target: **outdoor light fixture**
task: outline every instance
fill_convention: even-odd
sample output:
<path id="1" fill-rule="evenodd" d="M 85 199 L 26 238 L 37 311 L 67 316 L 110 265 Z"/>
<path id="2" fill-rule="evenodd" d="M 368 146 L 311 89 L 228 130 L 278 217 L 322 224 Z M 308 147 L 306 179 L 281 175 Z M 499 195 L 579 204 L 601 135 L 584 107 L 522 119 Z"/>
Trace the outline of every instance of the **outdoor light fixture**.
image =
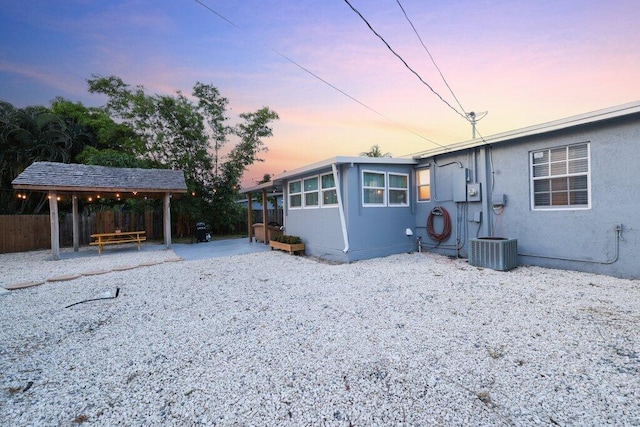
<path id="1" fill-rule="evenodd" d="M 414 235 L 412 231 L 411 228 L 406 228 L 405 231 L 405 235 L 409 238 Z M 413 245 L 411 240 L 409 240 L 409 247 L 408 252 L 409 254 L 413 253 Z"/>

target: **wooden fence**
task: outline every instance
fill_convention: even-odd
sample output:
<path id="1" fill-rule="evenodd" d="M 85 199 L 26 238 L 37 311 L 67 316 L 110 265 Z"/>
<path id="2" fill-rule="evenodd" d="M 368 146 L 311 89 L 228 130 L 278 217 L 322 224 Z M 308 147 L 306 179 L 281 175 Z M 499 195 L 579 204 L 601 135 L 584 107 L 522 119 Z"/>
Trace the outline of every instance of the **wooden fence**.
<path id="1" fill-rule="evenodd" d="M 147 211 L 142 213 L 105 211 L 79 216 L 79 239 L 80 245 L 88 245 L 91 240 L 90 234 L 112 232 L 117 229 L 129 231 L 144 230 L 148 239 L 163 239 L 163 233 L 162 214 L 151 211 Z M 50 219 L 49 215 L 0 215 L 0 253 L 9 253 L 51 248 L 51 238 Z M 60 247 L 73 247 L 73 220 L 71 214 L 67 214 L 60 218 Z"/>
<path id="2" fill-rule="evenodd" d="M 0 253 L 20 252 L 39 249 L 51 248 L 51 235 L 49 219 L 49 215 L 21 215 L 17 216 L 9 215 L 0 215 Z"/>
<path id="3" fill-rule="evenodd" d="M 103 211 L 79 216 L 79 242 L 81 246 L 87 246 L 91 242 L 90 234 L 112 232 L 118 229 L 127 231 L 144 230 L 148 240 L 163 240 L 163 225 L 161 212 L 148 211 L 139 213 L 131 212 Z M 51 248 L 50 215 L 0 215 L 0 253 L 20 252 Z M 67 213 L 60 219 L 60 247 L 73 247 L 73 221 L 71 213 Z M 196 226 L 187 219 L 175 218 L 173 237 L 191 237 Z M 280 208 L 277 215 L 272 208 L 268 212 L 268 222 L 282 223 L 282 211 Z M 247 224 L 245 219 L 233 225 L 236 234 L 247 234 Z M 253 210 L 253 223 L 262 222 L 262 210 Z"/>

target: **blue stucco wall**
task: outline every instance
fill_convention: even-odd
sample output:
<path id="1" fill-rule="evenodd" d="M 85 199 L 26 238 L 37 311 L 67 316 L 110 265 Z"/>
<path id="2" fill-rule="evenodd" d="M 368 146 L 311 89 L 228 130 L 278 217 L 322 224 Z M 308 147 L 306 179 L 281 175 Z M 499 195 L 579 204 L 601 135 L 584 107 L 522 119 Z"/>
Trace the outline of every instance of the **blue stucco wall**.
<path id="1" fill-rule="evenodd" d="M 407 166 L 367 165 L 356 165 L 348 168 L 346 172 L 347 179 L 345 180 L 347 184 L 345 210 L 349 232 L 349 241 L 350 247 L 348 256 L 350 261 L 371 258 L 410 251 L 410 243 L 415 250 L 415 238 L 408 239 L 405 233 L 406 228 L 413 228 L 415 220 L 413 216 L 415 187 L 413 180 L 413 167 Z M 363 169 L 369 171 L 374 171 L 409 174 L 409 206 L 363 207 L 361 199 L 361 174 Z"/>
<path id="2" fill-rule="evenodd" d="M 341 262 L 349 261 L 343 251 L 344 247 L 339 211 L 337 207 L 321 207 L 317 208 L 295 209 L 285 208 L 285 234 L 300 236 L 303 240 L 305 244 L 305 251 L 307 255 L 315 256 L 334 261 Z M 292 178 L 294 180 L 324 174 L 331 173 L 331 168 L 298 177 Z"/>
<path id="3" fill-rule="evenodd" d="M 545 133 L 457 151 L 421 159 L 419 165 L 399 164 L 339 164 L 340 182 L 349 245 L 346 252 L 338 207 L 299 210 L 285 209 L 286 234 L 301 235 L 307 246 L 307 254 L 341 262 L 348 262 L 416 250 L 418 237 L 424 250 L 464 258 L 468 257 L 470 239 L 481 237 L 502 237 L 518 239 L 518 264 L 541 266 L 591 272 L 632 279 L 640 278 L 640 203 L 635 176 L 640 164 L 640 114 L 630 115 Z M 531 203 L 530 152 L 587 142 L 590 149 L 590 183 L 591 207 L 586 209 L 533 210 Z M 363 207 L 362 202 L 362 169 L 376 171 L 409 174 L 409 207 Z M 435 206 L 442 206 L 450 213 L 452 230 L 448 240 L 435 242 L 427 234 L 426 221 Z M 431 201 L 417 202 L 415 176 L 417 167 L 428 167 L 431 175 Z M 467 184 L 478 184 L 481 190 L 479 201 L 459 201 L 460 188 L 466 189 Z M 492 195 L 505 195 L 506 203 L 502 211 L 492 209 Z M 442 217 L 434 217 L 434 232 L 442 231 Z M 415 235 L 410 238 L 405 235 L 406 228 L 411 228 Z M 330 167 L 309 175 L 331 173 Z M 622 226 L 621 240 L 615 228 Z M 307 175 L 289 178 L 298 179 Z"/>
<path id="4" fill-rule="evenodd" d="M 415 250 L 415 238 L 408 239 L 405 234 L 406 228 L 412 228 L 414 223 L 413 205 L 398 207 L 363 207 L 361 200 L 361 179 L 362 165 L 343 164 L 338 166 L 341 178 L 341 190 L 346 224 L 348 231 L 348 251 L 344 251 L 345 245 L 338 208 L 285 209 L 286 234 L 302 236 L 307 254 L 338 262 L 348 262 Z M 409 174 L 409 199 L 414 200 L 413 168 L 409 165 L 396 166 L 367 164 L 365 170 Z M 319 172 L 290 178 L 294 180 L 331 172 L 331 168 Z"/>
<path id="5" fill-rule="evenodd" d="M 455 178 L 454 170 L 460 168 L 457 163 L 441 167 L 432 166 L 432 181 L 440 201 L 416 205 L 416 224 L 426 246 L 431 244 L 423 227 L 430 210 L 436 205 L 445 206 L 452 214 L 452 221 L 460 236 L 460 249 L 456 251 L 455 236 L 433 251 L 466 257 L 468 253 L 468 238 L 498 236 L 518 239 L 519 263 L 591 272 L 627 278 L 640 278 L 640 266 L 637 262 L 640 251 L 640 198 L 636 191 L 635 174 L 640 164 L 640 123 L 627 118 L 568 129 L 535 137 L 530 137 L 482 148 L 478 148 L 436 157 L 438 165 L 456 161 L 469 170 L 470 179 L 480 182 L 484 191 L 482 202 L 454 203 L 451 199 Z M 591 208 L 578 210 L 533 210 L 530 205 L 530 191 L 529 152 L 537 150 L 584 142 L 590 142 Z M 506 194 L 506 204 L 501 215 L 496 215 L 488 203 L 492 194 Z M 622 224 L 622 240 L 617 240 L 614 228 Z M 475 212 L 482 211 L 482 223 L 472 221 Z M 434 159 L 424 159 L 433 163 Z"/>

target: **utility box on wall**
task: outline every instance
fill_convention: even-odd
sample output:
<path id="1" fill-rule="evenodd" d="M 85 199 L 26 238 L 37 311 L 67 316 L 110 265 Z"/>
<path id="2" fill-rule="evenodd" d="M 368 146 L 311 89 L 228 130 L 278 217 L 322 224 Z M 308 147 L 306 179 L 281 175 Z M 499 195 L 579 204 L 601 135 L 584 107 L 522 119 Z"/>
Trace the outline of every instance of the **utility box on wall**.
<path id="1" fill-rule="evenodd" d="M 462 168 L 460 169 L 456 169 L 453 175 L 453 202 L 467 202 L 467 186 L 468 168 Z"/>
<path id="2" fill-rule="evenodd" d="M 481 184 L 479 183 L 471 183 L 467 185 L 467 201 L 470 202 L 480 202 L 481 200 Z"/>

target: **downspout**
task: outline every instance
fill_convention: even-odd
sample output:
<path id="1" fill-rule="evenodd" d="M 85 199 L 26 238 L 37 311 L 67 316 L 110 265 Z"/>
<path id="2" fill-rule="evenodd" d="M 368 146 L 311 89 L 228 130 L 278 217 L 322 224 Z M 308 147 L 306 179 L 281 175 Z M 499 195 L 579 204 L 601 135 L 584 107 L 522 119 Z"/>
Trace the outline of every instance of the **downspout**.
<path id="1" fill-rule="evenodd" d="M 343 252 L 346 253 L 349 251 L 349 245 L 348 232 L 346 224 L 346 220 L 344 212 L 343 201 L 341 194 L 341 183 L 338 171 L 335 163 L 332 164 L 332 169 L 334 180 L 336 184 L 336 193 L 338 201 L 338 205 L 339 213 L 341 224 L 344 243 L 344 247 Z"/>
<path id="2" fill-rule="evenodd" d="M 487 145 L 485 145 L 480 148 L 480 162 L 481 174 L 479 174 L 479 178 L 483 181 L 481 186 L 482 210 L 482 231 L 484 237 L 491 237 L 491 223 L 493 219 L 491 215 L 492 211 L 491 206 L 491 197 L 493 188 L 490 188 L 491 178 L 491 173 L 487 151 L 489 149 Z"/>

